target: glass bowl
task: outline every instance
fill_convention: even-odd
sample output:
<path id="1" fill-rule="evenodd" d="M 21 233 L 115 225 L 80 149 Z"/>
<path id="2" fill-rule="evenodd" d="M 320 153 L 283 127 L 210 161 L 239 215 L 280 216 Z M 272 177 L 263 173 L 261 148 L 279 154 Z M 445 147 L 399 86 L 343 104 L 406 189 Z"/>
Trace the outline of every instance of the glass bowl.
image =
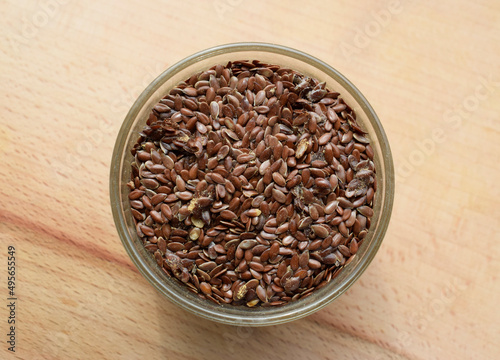
<path id="1" fill-rule="evenodd" d="M 273 325 L 292 321 L 314 313 L 333 301 L 348 289 L 361 275 L 373 259 L 382 241 L 388 226 L 393 204 L 394 192 L 394 173 L 392 156 L 386 135 L 376 114 L 368 102 L 355 86 L 345 77 L 326 63 L 300 51 L 278 45 L 261 43 L 236 43 L 213 47 L 190 56 L 174 65 L 165 71 L 148 86 L 137 99 L 128 113 L 119 132 L 112 157 L 110 176 L 110 194 L 112 210 L 115 224 L 122 242 L 130 257 L 141 273 L 153 286 L 172 302 L 181 308 L 204 318 L 226 324 L 246 326 L 260 326 Z M 176 279 L 168 277 L 161 269 L 151 255 L 144 247 L 137 234 L 128 198 L 129 189 L 126 184 L 130 181 L 132 156 L 130 152 L 153 107 L 173 87 L 199 71 L 205 70 L 216 64 L 242 59 L 257 60 L 271 64 L 275 64 L 296 70 L 303 74 L 326 82 L 328 89 L 339 92 L 345 101 L 357 113 L 357 120 L 368 134 L 375 156 L 377 189 L 374 200 L 374 214 L 369 231 L 354 258 L 325 286 L 315 291 L 309 296 L 281 306 L 249 308 L 245 306 L 219 305 L 199 297 L 190 291 Z"/>

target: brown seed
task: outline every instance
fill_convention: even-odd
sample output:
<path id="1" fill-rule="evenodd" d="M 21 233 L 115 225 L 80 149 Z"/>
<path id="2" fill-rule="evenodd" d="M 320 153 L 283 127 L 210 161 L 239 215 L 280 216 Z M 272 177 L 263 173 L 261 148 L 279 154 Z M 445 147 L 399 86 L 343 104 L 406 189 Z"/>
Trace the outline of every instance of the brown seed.
<path id="1" fill-rule="evenodd" d="M 283 238 L 282 243 L 285 246 L 290 246 L 295 240 L 294 236 L 288 235 Z"/>
<path id="2" fill-rule="evenodd" d="M 335 200 L 330 202 L 326 205 L 324 210 L 326 214 L 333 214 L 337 208 L 338 206 L 338 201 Z"/>
<path id="3" fill-rule="evenodd" d="M 254 289 L 259 285 L 259 281 L 255 279 L 250 279 L 252 280 L 249 280 L 246 284 L 247 289 L 249 290 Z"/>
<path id="4" fill-rule="evenodd" d="M 182 177 L 178 175 L 176 178 L 176 186 L 178 191 L 183 192 L 186 190 L 186 184 Z"/>
<path id="5" fill-rule="evenodd" d="M 300 279 L 297 277 L 292 277 L 288 279 L 285 282 L 284 288 L 286 292 L 292 292 L 296 290 L 297 290 L 300 285 Z"/>
<path id="6" fill-rule="evenodd" d="M 287 270 L 287 267 L 285 262 L 281 262 L 278 267 L 277 270 L 277 274 L 276 274 L 278 278 L 283 278 Z"/>
<path id="7" fill-rule="evenodd" d="M 316 178 L 315 181 L 316 186 L 318 186 L 320 188 L 326 189 L 330 189 L 331 187 L 331 185 L 329 181 L 323 178 Z"/>
<path id="8" fill-rule="evenodd" d="M 196 123 L 196 128 L 200 134 L 206 134 L 208 130 L 207 128 L 202 122 L 198 121 Z"/>
<path id="9" fill-rule="evenodd" d="M 374 188 L 372 187 L 368 189 L 366 195 L 366 199 L 367 203 L 371 203 L 372 199 L 373 201 L 374 193 Z"/>
<path id="10" fill-rule="evenodd" d="M 254 109 L 257 113 L 264 114 L 268 113 L 270 109 L 268 106 L 260 105 L 262 106 L 258 106 L 254 107 Z"/>
<path id="11" fill-rule="evenodd" d="M 270 258 L 273 258 L 278 255 L 279 249 L 280 247 L 278 242 L 274 242 L 271 246 L 269 254 Z"/>
<path id="12" fill-rule="evenodd" d="M 346 257 L 347 258 L 351 256 L 351 254 L 348 247 L 344 245 L 339 245 L 338 249 L 342 255 Z"/>
<path id="13" fill-rule="evenodd" d="M 361 206 L 357 208 L 357 211 L 363 215 L 369 218 L 373 216 L 374 214 L 373 209 L 367 206 Z"/>
<path id="14" fill-rule="evenodd" d="M 270 160 L 266 160 L 260 165 L 259 169 L 259 173 L 262 175 L 264 175 L 266 172 L 268 168 L 269 170 L 271 163 L 270 165 Z"/>
<path id="15" fill-rule="evenodd" d="M 297 253 L 294 253 L 290 261 L 290 266 L 291 268 L 294 272 L 298 270 L 299 264 L 299 257 Z"/>
<path id="16" fill-rule="evenodd" d="M 299 266 L 304 269 L 308 266 L 309 260 L 309 251 L 305 250 L 299 257 Z"/>
<path id="17" fill-rule="evenodd" d="M 276 217 L 277 224 L 279 225 L 286 221 L 287 217 L 288 217 L 288 213 L 286 209 L 287 208 L 280 208 L 282 209 L 278 210 Z"/>
<path id="18" fill-rule="evenodd" d="M 172 211 L 169 205 L 165 204 L 162 204 L 160 208 L 163 215 L 169 220 L 171 220 L 173 215 Z"/>
<path id="19" fill-rule="evenodd" d="M 351 227 L 353 226 L 355 221 L 356 221 L 356 212 L 354 211 L 353 210 L 350 214 L 349 218 L 345 220 L 345 224 L 347 227 Z"/>
<path id="20" fill-rule="evenodd" d="M 264 271 L 264 267 L 261 263 L 252 261 L 252 262 L 249 263 L 250 268 L 254 270 L 259 272 L 263 272 Z"/>
<path id="21" fill-rule="evenodd" d="M 351 254 L 356 254 L 356 253 L 358 249 L 358 244 L 356 240 L 357 239 L 353 239 L 350 243 L 349 246 L 349 250 Z"/>
<path id="22" fill-rule="evenodd" d="M 331 165 L 333 164 L 334 155 L 333 150 L 333 148 L 331 144 L 327 144 L 325 148 L 324 157 L 326 162 Z"/>
<path id="23" fill-rule="evenodd" d="M 320 145 L 324 145 L 328 143 L 330 140 L 332 136 L 333 135 L 329 132 L 324 134 L 318 139 L 318 144 Z"/>
<path id="24" fill-rule="evenodd" d="M 275 230 L 275 234 L 279 235 L 280 234 L 286 233 L 289 229 L 289 223 L 285 223 L 281 225 Z"/>
<path id="25" fill-rule="evenodd" d="M 129 202 L 131 203 L 130 204 L 133 208 L 138 209 L 140 210 L 144 208 L 144 206 L 143 202 L 142 202 L 138 200 L 133 200 Z"/>
<path id="26" fill-rule="evenodd" d="M 213 119 L 217 118 L 219 114 L 219 106 L 217 102 L 213 101 L 210 104 L 210 114 Z"/>
<path id="27" fill-rule="evenodd" d="M 209 170 L 213 170 L 218 164 L 218 161 L 216 157 L 211 157 L 209 160 L 208 158 L 207 167 Z"/>
<path id="28" fill-rule="evenodd" d="M 129 199 L 131 200 L 135 200 L 143 196 L 144 195 L 144 191 L 136 189 L 129 193 Z"/>
<path id="29" fill-rule="evenodd" d="M 374 152 L 371 146 L 372 145 L 366 145 L 365 152 L 366 150 L 366 155 L 367 155 L 369 159 L 373 160 L 374 156 Z"/>
<path id="30" fill-rule="evenodd" d="M 312 225 L 311 228 L 318 237 L 325 238 L 329 235 L 329 231 L 325 226 L 319 225 Z"/>
<path id="31" fill-rule="evenodd" d="M 154 210 L 153 209 L 150 213 L 151 216 L 154 221 L 159 224 L 163 224 L 164 222 L 163 217 L 162 219 L 161 213 L 158 212 Z"/>
<path id="32" fill-rule="evenodd" d="M 263 303 L 267 302 L 267 297 L 265 289 L 260 285 L 258 285 L 256 289 L 256 293 L 261 302 L 265 302 Z"/>
<path id="33" fill-rule="evenodd" d="M 250 154 L 240 154 L 242 155 L 238 155 L 237 160 L 240 163 L 246 163 L 254 159 L 255 157 L 254 155 Z"/>
<path id="34" fill-rule="evenodd" d="M 337 200 L 340 206 L 345 209 L 351 209 L 353 208 L 353 204 L 347 199 L 343 197 L 338 197 Z"/>
<path id="35" fill-rule="evenodd" d="M 238 217 L 235 213 L 229 210 L 223 210 L 221 213 L 221 217 L 226 220 L 236 220 Z"/>
<path id="36" fill-rule="evenodd" d="M 223 176 L 217 173 L 213 173 L 215 172 L 211 173 L 210 172 L 210 176 L 212 180 L 219 184 L 225 184 L 225 180 Z"/>
<path id="37" fill-rule="evenodd" d="M 247 211 L 247 215 L 251 217 L 256 217 L 261 215 L 261 210 L 257 209 L 250 209 Z"/>
<path id="38" fill-rule="evenodd" d="M 262 104 L 266 98 L 266 94 L 264 90 L 260 90 L 256 95 L 254 99 L 254 106 L 258 106 Z"/>
<path id="39" fill-rule="evenodd" d="M 139 220 L 137 221 L 141 221 L 145 220 L 145 215 L 142 213 L 134 209 L 131 209 L 131 211 L 135 219 Z"/>
<path id="40" fill-rule="evenodd" d="M 247 240 L 243 240 L 240 244 L 239 247 L 244 250 L 245 250 L 249 249 L 258 244 L 259 243 L 255 240 L 251 239 Z"/>
<path id="41" fill-rule="evenodd" d="M 314 259 L 309 259 L 308 266 L 312 269 L 317 269 L 321 268 L 321 263 L 318 261 Z"/>
<path id="42" fill-rule="evenodd" d="M 298 228 L 300 230 L 302 230 L 307 228 L 312 224 L 313 220 L 312 218 L 308 217 L 304 218 L 303 218 L 299 221 Z"/>
<path id="43" fill-rule="evenodd" d="M 193 193 L 192 193 L 188 191 L 183 191 L 185 192 L 176 192 L 175 195 L 177 195 L 178 198 L 185 201 L 191 200 L 193 197 Z"/>
<path id="44" fill-rule="evenodd" d="M 272 189 L 272 195 L 274 199 L 280 203 L 285 203 L 287 198 L 285 194 L 281 191 L 277 189 Z"/>
<path id="45" fill-rule="evenodd" d="M 283 176 L 279 173 L 276 173 L 276 172 L 272 174 L 273 179 L 276 184 L 283 187 L 284 186 L 286 185 L 286 182 Z"/>
<path id="46" fill-rule="evenodd" d="M 225 189 L 231 194 L 233 194 L 236 190 L 236 189 L 233 184 L 233 183 L 229 181 L 226 178 L 225 185 Z"/>
<path id="47" fill-rule="evenodd" d="M 322 258 L 322 262 L 327 265 L 333 265 L 337 263 L 339 261 L 337 257 L 334 253 L 331 253 Z"/>
<path id="48" fill-rule="evenodd" d="M 167 244 L 167 249 L 173 252 L 181 251 L 184 250 L 184 246 L 182 243 L 178 242 L 171 242 Z"/>
<path id="49" fill-rule="evenodd" d="M 315 205 L 311 204 L 309 207 L 309 214 L 311 218 L 315 221 L 319 219 L 320 215 L 318 210 L 317 209 Z"/>
<path id="50" fill-rule="evenodd" d="M 341 222 L 338 226 L 338 228 L 340 232 L 343 236 L 347 237 L 349 236 L 349 232 L 344 222 Z"/>
<path id="51" fill-rule="evenodd" d="M 155 179 L 150 179 L 146 178 L 141 180 L 142 186 L 143 184 L 145 188 L 154 190 L 158 188 L 159 186 L 159 185 L 158 181 L 154 180 Z"/>
<path id="52" fill-rule="evenodd" d="M 310 170 L 307 168 L 305 168 L 302 172 L 302 182 L 304 185 L 308 184 L 310 177 Z"/>
<path id="53" fill-rule="evenodd" d="M 209 284 L 205 282 L 201 282 L 200 285 L 200 289 L 203 293 L 208 295 L 212 294 L 212 288 Z"/>
<path id="54" fill-rule="evenodd" d="M 223 145 L 219 150 L 217 154 L 217 160 L 219 161 L 225 158 L 229 153 L 230 149 L 228 145 Z"/>
<path id="55" fill-rule="evenodd" d="M 159 194 L 155 194 L 151 199 L 151 203 L 153 206 L 158 204 L 162 202 L 166 199 L 167 195 L 168 194 L 161 193 Z"/>

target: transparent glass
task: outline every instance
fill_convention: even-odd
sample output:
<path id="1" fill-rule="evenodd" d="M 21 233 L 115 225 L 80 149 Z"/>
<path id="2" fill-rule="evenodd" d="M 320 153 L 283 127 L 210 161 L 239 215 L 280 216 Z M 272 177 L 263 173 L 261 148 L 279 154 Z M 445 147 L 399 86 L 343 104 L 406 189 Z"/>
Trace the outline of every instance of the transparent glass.
<path id="1" fill-rule="evenodd" d="M 204 318 L 226 324 L 246 326 L 260 326 L 280 324 L 308 316 L 329 304 L 349 288 L 361 275 L 373 259 L 382 241 L 388 226 L 393 204 L 394 192 L 394 173 L 392 156 L 386 135 L 376 114 L 368 102 L 355 86 L 340 73 L 322 61 L 302 52 L 282 46 L 262 43 L 235 43 L 211 48 L 197 53 L 183 60 L 166 70 L 147 87 L 135 102 L 126 117 L 117 138 L 112 158 L 110 176 L 110 196 L 114 220 L 123 245 L 134 263 L 145 278 L 169 300 L 183 309 Z M 243 306 L 219 305 L 200 298 L 175 279 L 169 277 L 162 271 L 153 258 L 145 249 L 136 233 L 128 198 L 129 191 L 126 184 L 130 179 L 132 157 L 130 151 L 146 121 L 153 106 L 178 83 L 189 78 L 192 74 L 206 69 L 218 63 L 225 64 L 230 60 L 255 59 L 293 69 L 327 83 L 327 87 L 340 93 L 345 100 L 356 112 L 358 121 L 368 133 L 375 155 L 377 189 L 374 201 L 374 215 L 369 233 L 363 242 L 354 258 L 330 283 L 303 299 L 278 307 L 263 307 L 248 308 Z"/>

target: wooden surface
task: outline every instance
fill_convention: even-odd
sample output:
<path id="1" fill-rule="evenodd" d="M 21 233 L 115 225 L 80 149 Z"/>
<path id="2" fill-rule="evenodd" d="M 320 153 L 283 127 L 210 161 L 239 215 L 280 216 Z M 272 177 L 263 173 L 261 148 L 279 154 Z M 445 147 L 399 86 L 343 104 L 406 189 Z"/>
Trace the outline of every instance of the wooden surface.
<path id="1" fill-rule="evenodd" d="M 0 162 L 0 219 L 1 359 L 48 359 L 497 359 L 500 352 L 500 248 L 499 165 L 500 141 L 500 3 L 496 1 L 330 1 L 244 2 L 240 0 L 192 1 L 91 1 L 51 0 L 29 1 L 11 0 L 1 2 L 2 28 L 0 35 Z M 108 191 L 108 174 L 113 145 L 119 128 L 130 106 L 147 84 L 163 70 L 192 53 L 211 46 L 238 41 L 262 41 L 282 44 L 305 51 L 331 64 L 355 83 L 375 108 L 390 139 L 397 175 L 396 199 L 390 227 L 378 255 L 359 281 L 338 300 L 310 317 L 285 325 L 263 328 L 237 328 L 209 322 L 179 310 L 160 295 L 136 270 L 121 244 L 112 219 Z M 17 273 L 16 354 L 7 352 L 7 245 L 16 247 Z"/>

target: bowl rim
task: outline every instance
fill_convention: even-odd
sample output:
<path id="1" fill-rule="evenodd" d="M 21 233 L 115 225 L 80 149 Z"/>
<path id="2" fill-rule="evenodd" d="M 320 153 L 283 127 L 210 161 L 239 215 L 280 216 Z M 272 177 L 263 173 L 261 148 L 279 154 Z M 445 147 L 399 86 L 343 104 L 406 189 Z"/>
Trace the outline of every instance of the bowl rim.
<path id="1" fill-rule="evenodd" d="M 122 243 L 131 260 L 142 275 L 160 292 L 172 302 L 184 309 L 194 314 L 213 321 L 226 324 L 246 326 L 263 326 L 274 325 L 305 317 L 323 308 L 345 292 L 361 276 L 373 259 L 379 248 L 388 228 L 393 207 L 395 187 L 393 159 L 388 140 L 380 120 L 367 100 L 357 88 L 341 73 L 323 61 L 299 50 L 276 44 L 257 42 L 240 42 L 214 46 L 195 53 L 174 64 L 164 71 L 146 87 L 133 104 L 127 114 L 118 133 L 111 158 L 109 189 L 112 212 L 116 228 Z M 137 116 L 152 94 L 172 76 L 199 61 L 219 55 L 238 52 L 249 52 L 251 51 L 275 53 L 293 58 L 314 67 L 332 77 L 345 88 L 367 115 L 368 119 L 376 131 L 384 159 L 380 161 L 384 164 L 387 187 L 385 193 L 384 204 L 380 211 L 384 216 L 377 231 L 377 237 L 369 251 L 364 257 L 360 259 L 355 271 L 351 272 L 336 290 L 334 296 L 325 296 L 301 308 L 299 313 L 282 311 L 277 314 L 257 314 L 246 317 L 242 315 L 233 315 L 222 311 L 217 313 L 203 309 L 176 293 L 160 281 L 150 268 L 143 263 L 142 257 L 132 244 L 127 230 L 127 225 L 121 208 L 120 183 L 120 175 L 124 164 L 122 160 L 125 144 L 132 126 Z M 289 319 L 292 313 L 294 318 Z"/>

